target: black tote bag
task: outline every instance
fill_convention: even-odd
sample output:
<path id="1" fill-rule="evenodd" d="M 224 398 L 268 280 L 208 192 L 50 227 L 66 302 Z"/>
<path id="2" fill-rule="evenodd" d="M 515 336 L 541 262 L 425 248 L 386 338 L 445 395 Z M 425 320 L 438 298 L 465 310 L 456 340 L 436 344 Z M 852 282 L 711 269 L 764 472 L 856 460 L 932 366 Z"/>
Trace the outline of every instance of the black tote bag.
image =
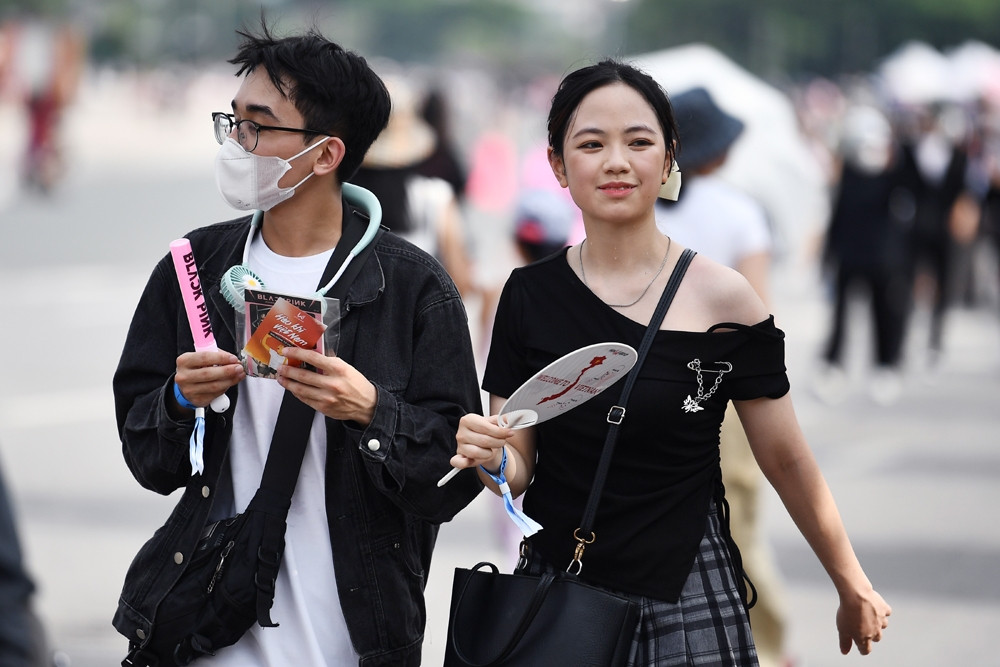
<path id="1" fill-rule="evenodd" d="M 585 584 L 570 573 L 546 573 L 540 576 L 501 574 L 492 563 L 481 563 L 470 569 L 456 568 L 454 578 L 448 647 L 444 667 L 479 667 L 515 665 L 522 667 L 557 667 L 563 665 L 578 667 L 623 667 L 626 663 L 639 617 L 639 604 L 627 597 Z"/>

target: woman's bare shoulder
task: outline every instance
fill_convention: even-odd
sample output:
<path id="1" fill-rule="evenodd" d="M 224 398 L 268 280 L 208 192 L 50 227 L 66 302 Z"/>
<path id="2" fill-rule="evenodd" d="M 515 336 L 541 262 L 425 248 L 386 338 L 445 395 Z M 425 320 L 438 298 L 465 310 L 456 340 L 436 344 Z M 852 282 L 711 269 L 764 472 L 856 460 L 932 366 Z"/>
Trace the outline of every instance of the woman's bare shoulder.
<path id="1" fill-rule="evenodd" d="M 710 325 L 723 322 L 733 322 L 749 325 L 756 324 L 766 319 L 769 314 L 765 305 L 745 277 L 735 270 L 698 254 L 691 263 L 685 281 L 691 289 L 689 296 L 695 298 L 700 304 L 700 309 Z"/>

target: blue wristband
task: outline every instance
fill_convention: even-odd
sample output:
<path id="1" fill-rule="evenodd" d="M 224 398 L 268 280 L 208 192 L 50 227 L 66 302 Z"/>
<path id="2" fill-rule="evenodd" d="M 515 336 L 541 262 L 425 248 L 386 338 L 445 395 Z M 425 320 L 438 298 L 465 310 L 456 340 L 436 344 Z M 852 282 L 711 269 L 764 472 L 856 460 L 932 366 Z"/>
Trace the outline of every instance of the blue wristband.
<path id="1" fill-rule="evenodd" d="M 496 474 L 492 473 L 482 465 L 479 466 L 484 472 L 496 481 L 497 484 L 506 484 L 506 480 L 504 474 L 507 462 L 507 457 L 506 448 L 505 445 L 502 449 L 502 457 L 498 472 Z"/>
<path id="2" fill-rule="evenodd" d="M 188 400 L 184 396 L 175 381 L 173 385 L 173 391 L 175 398 L 177 402 L 181 407 L 193 410 L 197 407 Z"/>
<path id="3" fill-rule="evenodd" d="M 528 516 L 521 510 L 515 506 L 509 485 L 504 475 L 507 462 L 506 445 L 502 451 L 502 458 L 498 474 L 490 473 L 483 465 L 479 466 L 498 486 L 504 502 L 505 509 L 508 515 L 525 537 L 530 537 L 543 527 Z"/>

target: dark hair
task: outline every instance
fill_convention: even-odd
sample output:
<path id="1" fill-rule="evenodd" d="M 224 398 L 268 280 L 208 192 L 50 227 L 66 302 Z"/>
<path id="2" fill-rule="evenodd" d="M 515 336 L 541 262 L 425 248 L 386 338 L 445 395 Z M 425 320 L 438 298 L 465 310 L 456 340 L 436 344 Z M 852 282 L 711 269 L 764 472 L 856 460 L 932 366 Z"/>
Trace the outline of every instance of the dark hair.
<path id="1" fill-rule="evenodd" d="M 350 182 L 371 191 L 382 205 L 382 224 L 392 231 L 398 233 L 410 232 L 414 226 L 410 213 L 407 187 L 410 180 L 416 173 L 416 165 L 400 167 L 379 167 L 362 165 L 351 178 Z"/>
<path id="2" fill-rule="evenodd" d="M 673 160 L 677 149 L 675 144 L 679 144 L 678 132 L 671 105 L 665 91 L 651 76 L 629 64 L 611 59 L 606 59 L 596 64 L 579 69 L 565 76 L 553 98 L 548 118 L 548 137 L 549 145 L 557 156 L 563 156 L 565 134 L 572 118 L 584 97 L 594 90 L 615 83 L 624 83 L 642 95 L 650 105 L 658 119 L 666 142 L 667 156 Z"/>
<path id="3" fill-rule="evenodd" d="M 566 247 L 565 243 L 542 242 L 538 243 L 527 241 L 520 239 L 515 239 L 515 245 L 529 263 L 535 262 L 562 251 Z"/>
<path id="4" fill-rule="evenodd" d="M 272 83 L 281 94 L 291 101 L 302 116 L 306 127 L 325 131 L 340 138 L 345 143 L 345 155 L 338 169 L 338 177 L 341 182 L 347 181 L 359 167 L 366 152 L 388 122 L 391 103 L 389 94 L 383 82 L 371 69 L 364 58 L 330 41 L 314 29 L 300 35 L 275 38 L 262 18 L 260 35 L 244 30 L 236 31 L 243 38 L 236 56 L 228 62 L 240 66 L 236 76 L 255 71 L 259 67 L 263 67 Z M 316 135 L 303 135 L 306 144 L 314 139 Z"/>

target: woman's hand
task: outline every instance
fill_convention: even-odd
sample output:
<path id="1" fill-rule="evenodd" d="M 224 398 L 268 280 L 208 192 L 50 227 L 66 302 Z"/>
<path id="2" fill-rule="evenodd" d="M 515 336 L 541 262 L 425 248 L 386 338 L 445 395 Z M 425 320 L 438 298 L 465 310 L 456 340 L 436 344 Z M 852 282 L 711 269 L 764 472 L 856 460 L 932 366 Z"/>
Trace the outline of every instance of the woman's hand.
<path id="1" fill-rule="evenodd" d="M 231 387 L 242 381 L 246 376 L 242 365 L 236 356 L 220 349 L 185 353 L 177 357 L 174 381 L 183 396 L 191 403 L 199 407 L 204 407 Z M 174 398 L 171 394 L 169 401 L 174 402 Z"/>
<path id="2" fill-rule="evenodd" d="M 867 655 L 873 650 L 873 643 L 881 640 L 883 632 L 888 627 L 888 618 L 891 614 L 891 608 L 877 591 L 871 588 L 866 591 L 853 591 L 842 595 L 836 619 L 840 640 L 840 647 L 842 654 L 846 655 L 850 652 L 852 643 L 856 644 L 861 655 Z"/>
<path id="3" fill-rule="evenodd" d="M 368 426 L 373 419 L 378 397 L 376 388 L 363 374 L 350 364 L 336 356 L 326 356 L 315 351 L 290 346 L 282 349 L 281 353 L 287 360 L 307 363 L 318 370 L 314 371 L 285 364 L 278 368 L 277 381 L 282 387 L 292 392 L 299 400 L 328 417 L 339 420 L 355 422 L 362 426 Z"/>
<path id="4" fill-rule="evenodd" d="M 461 418 L 456 436 L 457 443 L 456 454 L 451 460 L 451 465 L 455 468 L 462 469 L 481 465 L 496 475 L 499 470 L 503 454 L 503 447 L 512 436 L 515 430 L 498 425 L 497 415 L 486 417 L 471 413 Z"/>

